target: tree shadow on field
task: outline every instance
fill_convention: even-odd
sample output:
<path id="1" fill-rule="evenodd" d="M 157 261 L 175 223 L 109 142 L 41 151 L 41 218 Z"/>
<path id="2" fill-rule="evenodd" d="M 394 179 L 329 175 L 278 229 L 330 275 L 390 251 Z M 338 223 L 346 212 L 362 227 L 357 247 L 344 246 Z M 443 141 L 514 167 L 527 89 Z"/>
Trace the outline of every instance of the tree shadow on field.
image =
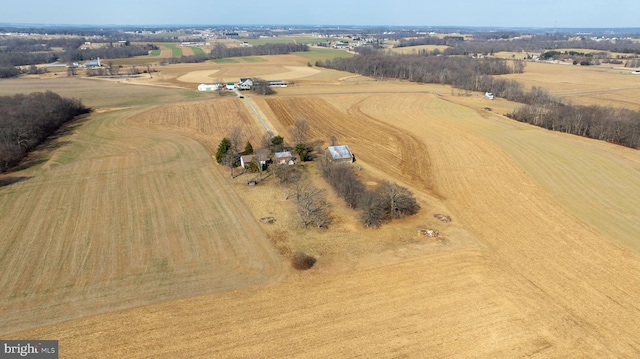
<path id="1" fill-rule="evenodd" d="M 65 147 L 72 142 L 68 140 L 62 140 L 60 139 L 71 134 L 85 122 L 89 118 L 88 114 L 78 116 L 62 125 L 61 127 L 52 134 L 46 137 L 43 141 L 30 151 L 28 153 L 17 165 L 8 171 L 15 172 L 27 169 L 34 166 L 42 164 L 48 161 L 49 157 L 53 151 Z"/>
<path id="2" fill-rule="evenodd" d="M 21 182 L 33 178 L 33 176 L 17 176 L 15 177 L 8 177 L 0 178 L 0 188 L 11 185 L 12 184 Z"/>

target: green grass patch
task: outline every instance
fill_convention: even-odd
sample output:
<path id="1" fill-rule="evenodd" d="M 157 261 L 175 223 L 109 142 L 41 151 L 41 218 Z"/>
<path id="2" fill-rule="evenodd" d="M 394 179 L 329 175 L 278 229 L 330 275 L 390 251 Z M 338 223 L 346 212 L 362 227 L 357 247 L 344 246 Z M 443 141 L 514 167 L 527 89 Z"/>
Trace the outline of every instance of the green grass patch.
<path id="1" fill-rule="evenodd" d="M 150 55 L 150 56 L 155 57 L 160 56 L 161 52 L 161 50 L 159 49 L 155 50 L 151 50 Z"/>
<path id="2" fill-rule="evenodd" d="M 204 54 L 205 54 L 205 52 L 202 48 L 198 47 L 190 47 L 193 51 L 195 55 Z"/>
<path id="3" fill-rule="evenodd" d="M 216 59 L 212 61 L 215 63 L 221 64 L 230 63 L 238 63 L 240 62 L 239 58 L 222 58 L 220 59 Z"/>
<path id="4" fill-rule="evenodd" d="M 258 56 L 249 56 L 245 57 L 236 57 L 217 59 L 213 60 L 214 63 L 222 64 L 229 63 L 238 63 L 245 62 L 254 63 L 263 62 L 267 62 L 268 60 Z"/>
<path id="5" fill-rule="evenodd" d="M 176 45 L 174 44 L 164 44 L 164 46 L 172 50 L 172 57 L 179 57 L 183 56 L 182 49 Z"/>
<path id="6" fill-rule="evenodd" d="M 338 50 L 326 48 L 313 48 L 308 51 L 302 52 L 298 52 L 292 53 L 298 56 L 302 57 L 308 60 L 310 63 L 315 64 L 316 61 L 320 60 L 325 61 L 323 60 L 338 58 L 338 57 L 343 58 L 341 57 L 348 58 L 356 55 L 343 50 Z"/>
<path id="7" fill-rule="evenodd" d="M 248 39 L 240 39 L 240 41 L 245 41 L 250 44 L 255 46 L 259 45 L 284 43 L 288 44 L 293 43 L 313 45 L 319 42 L 327 42 L 332 40 L 328 38 L 306 37 L 272 37 L 270 38 Z"/>

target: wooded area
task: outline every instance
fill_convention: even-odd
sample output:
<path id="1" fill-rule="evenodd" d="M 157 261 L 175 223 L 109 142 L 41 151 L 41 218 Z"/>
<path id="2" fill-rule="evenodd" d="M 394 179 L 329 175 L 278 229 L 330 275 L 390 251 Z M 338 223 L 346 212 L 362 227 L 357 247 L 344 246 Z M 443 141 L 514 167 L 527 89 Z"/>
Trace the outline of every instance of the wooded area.
<path id="1" fill-rule="evenodd" d="M 22 94 L 0 97 L 0 172 L 4 172 L 12 166 L 16 165 L 29 151 L 33 149 L 62 125 L 76 116 L 88 112 L 90 108 L 84 107 L 79 100 L 63 98 L 52 91 L 31 93 L 27 95 Z"/>
<path id="2" fill-rule="evenodd" d="M 444 84 L 471 91 L 490 91 L 497 92 L 492 89 L 494 80 L 489 76 L 523 72 L 525 65 L 524 61 L 517 61 L 511 67 L 505 59 L 434 56 L 389 54 L 374 53 L 347 58 L 337 58 L 330 60 L 316 62 L 316 66 L 326 67 L 373 77 L 380 79 L 389 78 L 395 78 L 418 82 Z M 505 86 L 510 83 L 504 79 L 505 82 L 496 82 L 495 86 Z"/>
<path id="3" fill-rule="evenodd" d="M 101 47 L 81 49 L 81 47 L 85 42 L 85 38 L 73 37 L 63 38 L 45 40 L 43 39 L 33 39 L 11 38 L 0 40 L 0 66 L 20 66 L 49 63 L 57 61 L 65 62 L 84 61 L 97 58 L 106 59 L 125 58 L 146 55 L 156 46 L 149 44 L 143 46 L 129 44 L 122 46 L 111 42 L 101 43 Z"/>
<path id="4" fill-rule="evenodd" d="M 537 104 L 520 107 L 508 116 L 518 121 L 528 123 L 554 131 L 558 131 L 614 143 L 633 148 L 640 148 L 640 112 L 624 109 L 618 109 L 610 107 L 594 106 L 584 106 L 566 105 L 558 103 L 548 103 L 546 104 Z"/>
<path id="5" fill-rule="evenodd" d="M 287 54 L 293 52 L 298 52 L 309 51 L 309 47 L 304 44 L 280 43 L 260 45 L 247 47 L 227 47 L 221 43 L 216 43 L 210 54 L 210 58 L 215 59 L 231 57 L 254 56 L 272 55 Z"/>

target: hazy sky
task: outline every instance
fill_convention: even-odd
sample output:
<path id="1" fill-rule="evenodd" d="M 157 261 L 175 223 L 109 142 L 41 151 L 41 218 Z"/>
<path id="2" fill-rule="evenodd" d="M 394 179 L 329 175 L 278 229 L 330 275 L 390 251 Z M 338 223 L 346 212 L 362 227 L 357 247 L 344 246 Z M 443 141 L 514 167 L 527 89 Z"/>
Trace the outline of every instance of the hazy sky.
<path id="1" fill-rule="evenodd" d="M 125 0 L 91 1 L 69 0 L 22 0 L 4 2 L 0 16 L 0 23 L 76 24 L 99 25 L 209 24 L 214 25 L 239 24 L 354 25 L 462 26 L 567 28 L 571 27 L 640 27 L 640 0 L 622 0 L 611 2 L 603 0 L 486 0 L 440 0 L 436 1 L 400 0 L 385 1 L 375 0 L 321 0 L 317 1 L 265 0 L 181 0 L 177 1 L 159 0 L 155 1 Z"/>

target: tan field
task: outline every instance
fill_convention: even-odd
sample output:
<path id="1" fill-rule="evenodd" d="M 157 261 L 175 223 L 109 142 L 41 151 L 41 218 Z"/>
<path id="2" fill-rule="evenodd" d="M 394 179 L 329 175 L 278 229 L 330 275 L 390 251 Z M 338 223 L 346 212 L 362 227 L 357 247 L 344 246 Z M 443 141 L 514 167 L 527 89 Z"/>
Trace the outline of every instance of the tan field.
<path id="1" fill-rule="evenodd" d="M 350 74 L 311 68 L 321 73 L 299 72 L 298 86 L 280 89 L 273 97 L 248 96 L 273 130 L 287 137 L 286 128 L 302 116 L 310 123 L 313 138 L 326 141 L 332 135 L 355 152 L 360 175 L 369 185 L 388 179 L 411 188 L 423 209 L 416 216 L 387 224 L 378 230 L 361 228 L 354 213 L 330 193 L 336 224 L 326 231 L 298 227 L 292 204 L 270 178 L 250 189 L 244 182 L 255 175 L 243 174 L 231 179 L 227 168 L 214 164 L 210 156 L 220 139 L 234 126 L 241 126 L 255 147 L 264 129 L 243 99 L 212 96 L 192 101 L 166 94 L 181 90 L 105 82 L 105 89 L 117 88 L 156 91 L 163 105 L 129 105 L 129 109 L 93 114 L 60 139 L 65 144 L 44 155 L 47 160 L 15 174 L 26 179 L 0 187 L 1 212 L 0 233 L 9 233 L 0 260 L 3 315 L 0 325 L 2 339 L 59 338 L 62 357 L 268 357 L 637 357 L 640 352 L 640 254 L 640 210 L 640 152 L 609 144 L 543 130 L 501 117 L 517 105 L 503 100 L 454 96 L 448 87 L 373 80 Z M 191 88 L 193 79 L 226 73 L 265 76 L 295 72 L 294 57 L 260 63 L 243 64 L 167 66 L 160 75 L 141 83 Z M 512 77 L 531 84 L 556 83 L 550 91 L 562 91 L 560 78 L 580 84 L 579 78 L 586 77 L 592 92 L 629 84 L 614 71 L 529 63 L 525 73 Z M 317 256 L 317 265 L 306 273 L 287 270 L 286 257 L 297 249 Z M 440 241 L 416 236 L 416 226 L 428 226 L 442 232 Z M 32 254 L 40 265 L 18 260 L 24 251 Z M 278 218 L 274 225 L 260 223 L 258 219 L 269 214 Z M 432 217 L 441 212 L 454 220 L 443 224 Z M 588 98 L 598 102 L 603 92 Z M 314 174 L 313 163 L 305 169 Z"/>
<path id="2" fill-rule="evenodd" d="M 537 62 L 528 62 L 523 74 L 504 75 L 505 78 L 510 78 L 521 82 L 527 86 L 536 86 L 548 89 L 550 93 L 578 105 L 585 105 L 596 104 L 602 106 L 624 107 L 639 111 L 640 105 L 638 98 L 640 91 L 640 80 L 637 75 L 631 74 L 632 70 L 627 68 L 602 65 L 598 66 L 576 66 L 569 64 L 556 64 Z"/>
<path id="3" fill-rule="evenodd" d="M 449 47 L 445 45 L 418 45 L 416 46 L 409 46 L 405 47 L 391 48 L 390 50 L 395 53 L 408 54 L 412 54 L 419 53 L 423 51 L 431 52 L 434 50 L 444 51 Z"/>

